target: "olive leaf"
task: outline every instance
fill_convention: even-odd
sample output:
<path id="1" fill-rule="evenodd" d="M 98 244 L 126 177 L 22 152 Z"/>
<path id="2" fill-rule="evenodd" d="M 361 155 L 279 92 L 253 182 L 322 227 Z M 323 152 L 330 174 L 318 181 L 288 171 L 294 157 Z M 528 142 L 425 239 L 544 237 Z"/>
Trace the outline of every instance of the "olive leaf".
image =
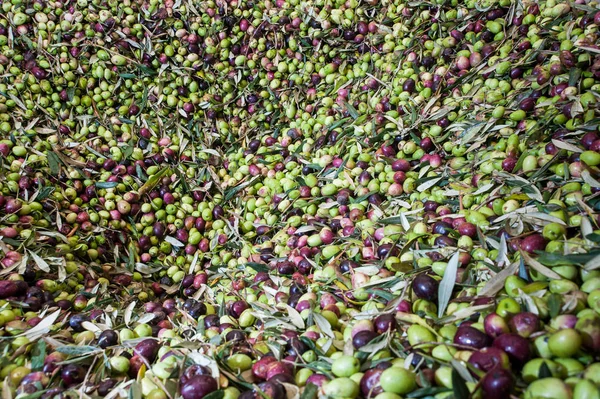
<path id="1" fill-rule="evenodd" d="M 217 390 L 203 397 L 205 399 L 221 399 L 225 396 L 225 392 L 222 390 Z"/>
<path id="2" fill-rule="evenodd" d="M 300 399 L 316 399 L 318 396 L 318 391 L 319 389 L 317 385 L 310 383 L 308 383 L 304 388 L 304 389 L 301 396 L 300 395 Z"/>
<path id="3" fill-rule="evenodd" d="M 71 356 L 80 356 L 102 351 L 99 347 L 91 346 L 67 345 L 56 348 L 56 351 Z"/>
<path id="4" fill-rule="evenodd" d="M 470 397 L 470 393 L 464 379 L 461 376 L 456 369 L 453 369 L 451 375 L 452 384 L 454 399 L 467 399 Z"/>
<path id="5" fill-rule="evenodd" d="M 46 356 L 46 343 L 44 340 L 40 340 L 34 347 L 32 351 L 31 363 L 31 367 L 32 371 L 36 371 L 41 370 L 44 364 L 44 360 Z"/>
<path id="6" fill-rule="evenodd" d="M 448 263 L 444 272 L 444 275 L 441 282 L 438 287 L 438 317 L 441 318 L 444 314 L 447 306 L 449 302 L 456 282 L 456 274 L 458 269 L 459 257 L 459 252 L 456 252 L 452 257 Z"/>
<path id="7" fill-rule="evenodd" d="M 142 399 L 142 390 L 139 382 L 135 381 L 134 381 L 131 386 L 128 393 L 128 399 Z"/>
<path id="8" fill-rule="evenodd" d="M 30 341 L 34 341 L 48 333 L 50 331 L 50 327 L 53 325 L 60 315 L 61 309 L 59 309 L 51 314 L 45 317 L 36 325 L 32 328 L 17 336 L 23 336 L 28 337 Z"/>
<path id="9" fill-rule="evenodd" d="M 527 265 L 528 265 L 535 270 L 546 277 L 550 279 L 555 279 L 560 280 L 561 276 L 538 261 L 530 256 L 527 252 L 521 250 L 520 253 Z"/>
<path id="10" fill-rule="evenodd" d="M 39 255 L 32 251 L 28 250 L 29 253 L 32 258 L 36 264 L 40 269 L 41 270 L 47 273 L 51 272 L 50 271 L 50 267 L 46 261 L 39 256 Z"/>
<path id="11" fill-rule="evenodd" d="M 60 168 L 61 162 L 57 154 L 51 151 L 47 153 L 47 158 L 49 167 L 52 175 L 58 175 L 60 171 Z"/>
<path id="12" fill-rule="evenodd" d="M 331 326 L 329 322 L 325 317 L 320 314 L 316 313 L 313 312 L 313 317 L 315 322 L 323 334 L 324 334 L 331 338 L 334 338 L 334 335 Z"/>

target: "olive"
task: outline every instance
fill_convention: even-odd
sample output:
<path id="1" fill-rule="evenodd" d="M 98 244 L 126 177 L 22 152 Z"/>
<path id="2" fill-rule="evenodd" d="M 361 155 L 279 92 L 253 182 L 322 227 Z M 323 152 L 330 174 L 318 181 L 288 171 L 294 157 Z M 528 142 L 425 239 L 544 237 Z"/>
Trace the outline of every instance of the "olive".
<path id="1" fill-rule="evenodd" d="M 438 288 L 438 282 L 432 277 L 426 274 L 419 274 L 414 278 L 411 286 L 414 293 L 418 298 L 429 300 L 434 300 L 437 298 Z"/>

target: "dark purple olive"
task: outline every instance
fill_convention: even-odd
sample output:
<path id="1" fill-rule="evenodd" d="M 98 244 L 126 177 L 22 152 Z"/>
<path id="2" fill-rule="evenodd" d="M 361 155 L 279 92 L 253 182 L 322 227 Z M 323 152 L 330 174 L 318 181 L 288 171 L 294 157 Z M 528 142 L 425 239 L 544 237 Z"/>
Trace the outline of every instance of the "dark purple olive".
<path id="1" fill-rule="evenodd" d="M 383 392 L 383 388 L 379 385 L 380 377 L 384 370 L 374 368 L 366 371 L 362 377 L 360 383 L 360 387 L 362 394 L 365 398 L 373 398 Z"/>
<path id="2" fill-rule="evenodd" d="M 493 368 L 500 367 L 507 368 L 510 366 L 509 362 L 509 358 L 507 354 L 502 350 L 498 348 L 494 347 L 488 347 L 482 349 L 478 351 L 473 352 L 469 359 L 469 363 L 476 368 L 485 372 L 492 370 Z"/>
<path id="3" fill-rule="evenodd" d="M 281 274 L 286 275 L 290 275 L 294 273 L 295 272 L 295 268 L 293 263 L 288 261 L 282 261 L 284 262 L 279 262 L 276 267 L 277 267 L 277 271 Z"/>
<path id="4" fill-rule="evenodd" d="M 396 256 L 399 255 L 400 251 L 397 247 L 393 246 L 393 244 L 383 244 L 378 247 L 377 252 L 377 257 L 380 259 L 385 259 L 388 255 L 392 256 Z"/>
<path id="5" fill-rule="evenodd" d="M 415 91 L 416 85 L 415 81 L 411 78 L 408 78 L 403 84 L 403 91 L 408 91 L 406 92 L 412 93 Z"/>
<path id="6" fill-rule="evenodd" d="M 105 397 L 113 388 L 117 383 L 118 381 L 114 379 L 108 379 L 101 381 L 98 385 L 97 390 L 97 394 L 102 397 Z"/>
<path id="7" fill-rule="evenodd" d="M 516 158 L 512 157 L 506 157 L 502 162 L 502 169 L 507 172 L 512 172 L 515 168 L 517 164 L 518 160 Z"/>
<path id="8" fill-rule="evenodd" d="M 305 353 L 309 348 L 304 342 L 297 338 L 291 338 L 286 345 L 286 349 L 288 354 L 292 356 L 299 356 Z"/>
<path id="9" fill-rule="evenodd" d="M 509 322 L 509 326 L 512 332 L 526 338 L 540 329 L 540 322 L 538 316 L 530 312 L 522 312 L 512 317 Z"/>
<path id="10" fill-rule="evenodd" d="M 162 238 L 164 237 L 166 232 L 166 228 L 164 224 L 161 222 L 155 222 L 153 226 L 153 234 L 158 238 Z"/>
<path id="11" fill-rule="evenodd" d="M 494 368 L 485 375 L 481 382 L 481 387 L 483 391 L 483 397 L 487 399 L 502 399 L 510 397 L 514 387 L 514 378 L 509 370 L 501 368 Z"/>
<path id="12" fill-rule="evenodd" d="M 519 109 L 520 109 L 527 112 L 533 111 L 533 110 L 535 106 L 535 99 L 531 98 L 524 98 L 519 104 Z"/>
<path id="13" fill-rule="evenodd" d="M 489 337 L 484 333 L 471 326 L 462 326 L 458 328 L 458 329 L 454 337 L 453 342 L 458 345 L 462 345 L 476 349 L 481 349 L 485 347 L 490 345 L 491 341 Z"/>
<path id="14" fill-rule="evenodd" d="M 213 219 L 217 220 L 222 218 L 224 215 L 225 214 L 224 211 L 223 207 L 219 205 L 215 205 L 215 206 L 212 211 L 212 213 Z"/>
<path id="15" fill-rule="evenodd" d="M 1 299 L 5 299 L 16 295 L 18 290 L 18 288 L 16 282 L 11 280 L 4 280 L 0 281 L 0 297 Z"/>
<path id="16" fill-rule="evenodd" d="M 152 363 L 155 359 L 158 353 L 160 346 L 157 340 L 151 339 L 145 339 L 137 344 L 134 349 L 134 354 L 145 358 L 148 362 Z"/>
<path id="17" fill-rule="evenodd" d="M 375 332 L 367 330 L 363 330 L 355 334 L 352 340 L 353 345 L 355 349 L 359 349 L 368 344 L 375 338 L 378 336 Z"/>
<path id="18" fill-rule="evenodd" d="M 66 386 L 71 386 L 76 385 L 82 382 L 85 378 L 86 374 L 86 370 L 82 366 L 75 364 L 66 364 L 61 371 L 61 378 Z"/>
<path id="19" fill-rule="evenodd" d="M 239 330 L 232 330 L 227 333 L 225 338 L 227 342 L 234 341 L 243 341 L 247 338 L 246 337 L 243 331 Z"/>
<path id="20" fill-rule="evenodd" d="M 207 375 L 197 375 L 187 380 L 185 384 L 182 384 L 180 390 L 181 396 L 185 399 L 201 399 L 218 389 L 217 381 L 211 376 Z"/>
<path id="21" fill-rule="evenodd" d="M 236 319 L 239 318 L 242 312 L 249 308 L 249 307 L 248 303 L 242 300 L 239 300 L 232 303 L 229 310 L 229 314 Z"/>
<path id="22" fill-rule="evenodd" d="M 261 398 L 265 397 L 271 399 L 285 399 L 285 391 L 282 385 L 275 381 L 269 381 L 258 384 L 258 387 L 263 394 L 255 393 L 255 398 Z"/>
<path id="23" fill-rule="evenodd" d="M 381 314 L 374 319 L 373 323 L 378 334 L 382 334 L 389 331 L 395 331 L 397 327 L 397 322 L 394 314 L 389 313 L 385 314 Z"/>
<path id="24" fill-rule="evenodd" d="M 206 314 L 207 309 L 205 304 L 203 303 L 196 303 L 189 309 L 188 313 L 192 318 L 197 319 Z"/>
<path id="25" fill-rule="evenodd" d="M 524 251 L 530 253 L 537 251 L 543 251 L 547 245 L 547 241 L 542 235 L 538 233 L 534 233 L 522 239 L 520 243 L 520 248 Z"/>
<path id="26" fill-rule="evenodd" d="M 215 326 L 217 326 L 217 328 L 220 324 L 220 320 L 218 316 L 214 314 L 210 315 L 208 315 L 204 318 L 204 322 L 205 328 L 209 328 Z"/>
<path id="27" fill-rule="evenodd" d="M 424 273 L 422 273 L 415 277 L 412 283 L 412 288 L 414 295 L 421 299 L 434 300 L 437 298 L 438 290 L 438 281 L 432 277 Z"/>
<path id="28" fill-rule="evenodd" d="M 446 236 L 441 236 L 435 237 L 434 244 L 437 247 L 448 247 L 446 246 L 454 247 L 457 245 L 457 241 L 450 237 Z"/>
<path id="29" fill-rule="evenodd" d="M 452 229 L 452 227 L 450 224 L 443 221 L 439 221 L 434 223 L 432 227 L 432 231 L 434 234 L 438 234 L 443 235 L 445 236 L 449 234 Z"/>
<path id="30" fill-rule="evenodd" d="M 208 367 L 196 364 L 194 364 L 187 368 L 182 374 L 179 381 L 181 385 L 186 384 L 191 378 L 202 375 L 211 376 L 212 374 L 211 370 Z"/>
<path id="31" fill-rule="evenodd" d="M 514 366 L 521 367 L 531 358 L 531 352 L 530 345 L 527 339 L 517 334 L 507 333 L 509 334 L 504 334 L 496 338 L 493 343 L 494 347 L 501 349 L 508 354 L 511 362 Z"/>
<path id="32" fill-rule="evenodd" d="M 82 323 L 86 321 L 90 321 L 90 319 L 87 315 L 81 314 L 74 314 L 76 315 L 72 315 L 69 319 L 69 326 L 76 332 L 81 332 L 85 330 L 83 326 L 82 327 Z"/>
<path id="33" fill-rule="evenodd" d="M 118 342 L 119 337 L 117 333 L 113 330 L 105 330 L 99 335 L 98 340 L 98 346 L 103 349 L 107 348 L 107 347 L 116 345 Z"/>

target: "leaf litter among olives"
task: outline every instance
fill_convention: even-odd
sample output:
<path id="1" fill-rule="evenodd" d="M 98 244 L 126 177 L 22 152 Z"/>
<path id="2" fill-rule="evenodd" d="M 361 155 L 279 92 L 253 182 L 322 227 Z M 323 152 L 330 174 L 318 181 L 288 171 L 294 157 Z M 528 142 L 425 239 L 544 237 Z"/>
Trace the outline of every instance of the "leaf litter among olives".
<path id="1" fill-rule="evenodd" d="M 324 398 L 595 398 L 600 397 L 600 201 L 600 107 L 600 14 L 598 1 L 460 0 L 449 2 L 289 0 L 130 1 L 90 0 L 47 2 L 37 0 L 1 2 L 0 23 L 0 340 L 2 397 L 50 398 L 78 396 L 147 399 Z"/>

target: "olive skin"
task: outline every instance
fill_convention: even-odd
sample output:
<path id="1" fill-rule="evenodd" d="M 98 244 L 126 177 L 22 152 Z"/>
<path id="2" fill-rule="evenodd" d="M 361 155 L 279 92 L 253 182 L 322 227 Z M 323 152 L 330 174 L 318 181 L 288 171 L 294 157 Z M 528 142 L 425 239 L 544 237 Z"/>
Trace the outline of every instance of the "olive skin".
<path id="1" fill-rule="evenodd" d="M 572 393 L 568 385 L 558 378 L 544 378 L 532 382 L 527 388 L 524 395 L 524 399 L 571 399 Z"/>
<path id="2" fill-rule="evenodd" d="M 457 331 L 454 337 L 453 342 L 456 344 L 470 347 L 476 349 L 480 349 L 490 345 L 491 339 L 484 333 L 470 326 L 461 326 Z"/>
<path id="3" fill-rule="evenodd" d="M 202 399 L 207 395 L 217 390 L 218 388 L 216 380 L 212 376 L 202 375 L 196 375 L 186 381 L 186 383 L 182 385 L 180 389 L 181 395 L 184 399 Z"/>
<path id="4" fill-rule="evenodd" d="M 414 293 L 418 298 L 428 300 L 434 300 L 437 298 L 438 288 L 438 282 L 432 277 L 426 274 L 420 274 L 415 277 L 412 283 L 412 289 Z"/>
<path id="5" fill-rule="evenodd" d="M 497 367 L 488 372 L 482 380 L 481 383 L 484 397 L 491 399 L 500 399 L 509 397 L 514 387 L 514 378 L 509 370 Z"/>

